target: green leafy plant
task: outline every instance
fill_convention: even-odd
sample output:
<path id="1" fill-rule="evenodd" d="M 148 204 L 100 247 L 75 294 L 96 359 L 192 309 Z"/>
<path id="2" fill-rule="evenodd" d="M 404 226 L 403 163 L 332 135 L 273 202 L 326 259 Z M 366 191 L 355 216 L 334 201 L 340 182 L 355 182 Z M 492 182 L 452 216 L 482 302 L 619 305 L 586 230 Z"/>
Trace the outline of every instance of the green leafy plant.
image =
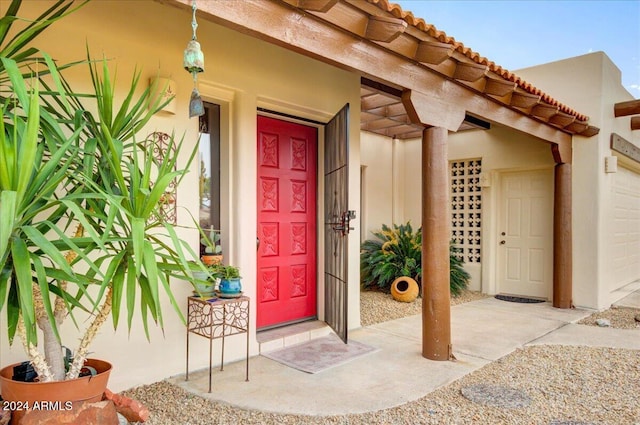
<path id="1" fill-rule="evenodd" d="M 235 266 L 229 265 L 219 265 L 218 268 L 218 276 L 222 279 L 236 279 L 240 278 L 240 275 L 239 268 Z"/>
<path id="2" fill-rule="evenodd" d="M 459 296 L 468 286 L 470 275 L 463 267 L 463 262 L 458 253 L 459 253 L 460 249 L 456 247 L 452 241 L 449 246 L 450 254 L 449 258 L 450 260 L 450 291 L 452 296 Z"/>
<path id="3" fill-rule="evenodd" d="M 9 340 L 19 335 L 41 382 L 76 378 L 84 363 L 90 344 L 110 315 L 115 329 L 122 309 L 126 309 L 127 327 L 131 329 L 134 315 L 138 313 L 148 338 L 148 319 L 163 327 L 162 294 L 166 295 L 180 318 L 185 321 L 169 286 L 170 277 L 193 279 L 188 260 L 197 257 L 188 244 L 178 238 L 175 228 L 160 219 L 157 213 L 168 185 L 174 181 L 179 184 L 196 152 L 195 148 L 183 170 L 176 163 L 183 142 L 171 137 L 170 144 L 175 147 L 175 155 L 156 158 L 153 154 L 155 141 L 139 137 L 140 131 L 166 102 L 152 101 L 153 87 L 139 88 L 140 72 L 135 73 L 121 103 L 115 102 L 116 90 L 106 62 L 87 59 L 92 85 L 91 93 L 75 92 L 64 78 L 59 68 L 46 53 L 38 52 L 38 61 L 46 71 L 37 75 L 29 71 L 31 55 L 35 53 L 27 44 L 48 25 L 36 24 L 27 27 L 2 46 L 0 81 L 5 82 L 0 97 L 2 116 L 0 123 L 0 309 L 6 309 Z M 65 318 L 71 318 L 80 331 L 78 347 L 67 370 L 58 329 Z M 9 27 L 15 20 L 20 1 L 14 0 L 0 23 L 0 43 L 4 42 Z M 64 16 L 63 1 L 55 4 L 44 16 Z M 89 315 L 88 326 L 84 330 L 75 315 L 78 310 Z M 36 348 L 41 341 L 44 354 Z"/>
<path id="4" fill-rule="evenodd" d="M 204 253 L 211 255 L 220 255 L 222 252 L 222 248 L 220 244 L 221 237 L 220 236 L 220 232 L 212 227 L 210 227 L 207 233 L 202 229 L 200 229 L 201 237 L 200 241 L 204 248 Z"/>
<path id="5" fill-rule="evenodd" d="M 392 282 L 397 278 L 403 276 L 413 277 L 421 286 L 422 270 L 421 266 L 422 244 L 422 236 L 421 227 L 414 231 L 409 221 L 405 224 L 388 226 L 383 224 L 381 230 L 372 233 L 377 238 L 366 240 L 361 247 L 361 286 L 365 289 L 376 289 L 389 292 Z M 450 289 L 453 296 L 459 295 L 461 291 L 468 286 L 469 274 L 463 269 L 462 262 L 456 256 L 456 250 L 453 244 L 450 244 Z"/>
<path id="6" fill-rule="evenodd" d="M 421 231 L 414 231 L 410 223 L 400 225 L 393 225 L 391 228 L 383 224 L 381 231 L 372 232 L 376 239 L 366 240 L 361 247 L 361 279 L 363 288 L 377 288 L 388 292 L 392 283 L 397 277 L 404 276 L 413 277 L 419 284 L 421 276 Z"/>

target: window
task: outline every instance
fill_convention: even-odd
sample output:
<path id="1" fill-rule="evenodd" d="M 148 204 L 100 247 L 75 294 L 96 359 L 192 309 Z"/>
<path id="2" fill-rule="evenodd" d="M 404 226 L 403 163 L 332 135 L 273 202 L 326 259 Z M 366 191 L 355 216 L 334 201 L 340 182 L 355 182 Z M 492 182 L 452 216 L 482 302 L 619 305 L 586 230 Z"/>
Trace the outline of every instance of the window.
<path id="1" fill-rule="evenodd" d="M 201 135 L 199 146 L 199 224 L 203 229 L 207 229 L 211 227 L 215 229 L 220 229 L 220 105 L 204 102 L 205 114 L 199 117 L 199 128 Z M 201 245 L 201 251 L 205 248 Z"/>

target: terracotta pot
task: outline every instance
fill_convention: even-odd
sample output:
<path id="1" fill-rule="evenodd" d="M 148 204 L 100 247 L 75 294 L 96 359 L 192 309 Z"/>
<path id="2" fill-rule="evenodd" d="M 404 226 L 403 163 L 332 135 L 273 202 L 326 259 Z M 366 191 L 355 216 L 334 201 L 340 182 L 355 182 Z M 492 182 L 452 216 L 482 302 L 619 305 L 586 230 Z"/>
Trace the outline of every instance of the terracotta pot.
<path id="1" fill-rule="evenodd" d="M 18 363 L 0 369 L 0 390 L 3 400 L 10 402 L 16 402 L 16 406 L 21 403 L 25 407 L 33 406 L 35 402 L 49 401 L 54 402 L 60 402 L 63 410 L 66 402 L 86 401 L 91 402 L 100 401 L 106 388 L 112 365 L 105 361 L 94 359 L 87 359 L 84 365 L 93 367 L 98 373 L 94 376 L 88 376 L 70 380 L 50 382 L 28 382 L 12 381 L 13 367 L 18 365 Z"/>
<path id="2" fill-rule="evenodd" d="M 218 255 L 206 254 L 201 256 L 201 259 L 204 264 L 209 266 L 212 265 L 221 264 L 223 260 L 223 255 Z"/>
<path id="3" fill-rule="evenodd" d="M 398 301 L 405 302 L 413 302 L 417 297 L 419 293 L 419 287 L 417 283 L 412 277 L 403 276 L 394 280 L 391 286 L 391 294 L 394 299 Z"/>

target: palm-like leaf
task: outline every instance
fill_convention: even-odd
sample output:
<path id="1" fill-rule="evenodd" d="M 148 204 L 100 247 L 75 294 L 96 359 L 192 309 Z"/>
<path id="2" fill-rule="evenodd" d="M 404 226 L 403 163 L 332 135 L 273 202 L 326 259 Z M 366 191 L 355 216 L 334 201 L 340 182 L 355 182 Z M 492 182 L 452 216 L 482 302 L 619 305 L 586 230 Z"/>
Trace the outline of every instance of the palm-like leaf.
<path id="1" fill-rule="evenodd" d="M 101 317 L 109 307 L 116 327 L 122 305 L 126 305 L 128 329 L 132 327 L 134 314 L 139 313 L 147 336 L 149 319 L 162 326 L 161 298 L 165 293 L 184 322 L 184 318 L 168 284 L 170 277 L 189 277 L 189 260 L 197 257 L 184 241 L 179 240 L 172 226 L 159 220 L 158 210 L 168 185 L 181 180 L 197 151 L 193 150 L 184 170 L 176 168 L 182 141 L 171 147 L 174 155 L 160 159 L 154 158 L 152 140 L 137 140 L 136 136 L 156 112 L 172 99 L 151 101 L 153 87 L 139 90 L 140 72 L 135 72 L 122 103 L 115 102 L 115 82 L 111 77 L 106 61 L 93 62 L 87 55 L 94 90 L 86 94 L 74 92 L 59 70 L 66 66 L 58 66 L 47 54 L 28 47 L 31 41 L 53 22 L 71 12 L 73 1 L 58 1 L 35 22 L 9 39 L 9 31 L 18 20 L 16 16 L 21 1 L 14 0 L 0 23 L 0 82 L 11 89 L 10 98 L 0 97 L 3 118 L 0 125 L 0 308 L 6 307 L 10 340 L 15 335 L 19 318 L 24 321 L 27 343 L 37 344 L 36 323 L 39 319 L 36 304 L 40 297 L 45 318 L 51 325 L 59 345 L 55 316 L 59 299 L 70 313 L 79 308 Z M 47 69 L 36 77 L 25 77 L 36 55 Z M 78 224 L 85 231 L 72 237 L 67 234 Z"/>
<path id="2" fill-rule="evenodd" d="M 422 270 L 421 266 L 422 246 L 422 233 L 419 227 L 415 233 L 409 221 L 407 224 L 395 225 L 391 228 L 383 224 L 380 231 L 372 232 L 376 239 L 365 240 L 361 247 L 361 287 L 369 289 L 376 288 L 389 293 L 392 282 L 397 278 L 403 276 L 413 277 L 421 286 Z M 450 242 L 450 291 L 453 296 L 457 296 L 467 287 L 470 276 L 464 269 L 462 261 L 456 257 L 456 248 Z"/>

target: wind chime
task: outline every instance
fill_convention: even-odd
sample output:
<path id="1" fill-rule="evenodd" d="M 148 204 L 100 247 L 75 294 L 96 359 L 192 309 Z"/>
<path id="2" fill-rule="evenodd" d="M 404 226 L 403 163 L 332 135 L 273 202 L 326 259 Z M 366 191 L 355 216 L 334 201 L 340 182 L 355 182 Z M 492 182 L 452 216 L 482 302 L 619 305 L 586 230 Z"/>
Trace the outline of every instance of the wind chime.
<path id="1" fill-rule="evenodd" d="M 190 118 L 204 115 L 204 105 L 197 88 L 197 75 L 204 71 L 204 56 L 200 44 L 197 40 L 196 34 L 196 30 L 198 26 L 196 19 L 196 1 L 193 0 L 192 5 L 192 38 L 189 42 L 184 52 L 184 58 L 183 62 L 185 70 L 191 73 L 194 83 L 194 87 L 191 96 L 189 106 L 189 116 Z"/>

